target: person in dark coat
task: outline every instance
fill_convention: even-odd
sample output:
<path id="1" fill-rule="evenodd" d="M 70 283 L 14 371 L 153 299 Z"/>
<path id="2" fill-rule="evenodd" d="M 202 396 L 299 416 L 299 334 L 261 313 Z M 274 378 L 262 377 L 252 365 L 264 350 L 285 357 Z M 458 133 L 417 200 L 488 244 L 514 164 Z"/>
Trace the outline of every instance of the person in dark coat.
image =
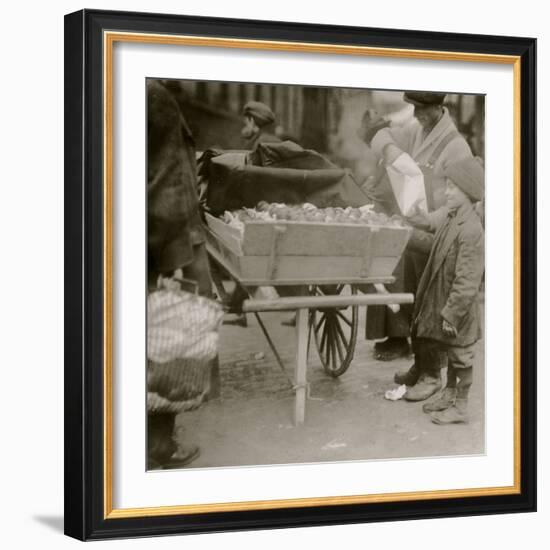
<path id="1" fill-rule="evenodd" d="M 275 124 L 276 118 L 274 113 L 266 104 L 255 101 L 250 101 L 244 106 L 243 113 L 244 123 L 241 134 L 247 141 L 248 148 L 252 151 L 261 143 L 266 143 L 281 142 L 281 140 L 275 133 Z"/>
<path id="2" fill-rule="evenodd" d="M 472 372 L 474 357 L 474 345 L 481 337 L 481 328 L 478 298 L 484 271 L 484 231 L 479 217 L 472 204 L 482 199 L 484 186 L 484 171 L 480 163 L 474 158 L 468 158 L 450 165 L 445 169 L 447 208 L 448 213 L 433 237 L 422 235 L 418 242 L 413 239 L 412 244 L 423 250 L 432 242 L 430 254 L 416 294 L 412 328 L 415 345 L 420 352 L 431 349 L 447 353 L 447 386 L 437 400 L 424 405 L 424 411 L 432 414 L 432 419 L 435 423 L 442 424 L 467 421 L 467 399 L 472 380 Z M 418 382 L 406 392 L 404 398 L 410 401 L 418 401 L 426 399 L 441 389 L 440 369 L 429 364 L 422 372 Z"/>
<path id="3" fill-rule="evenodd" d="M 148 114 L 148 133 L 147 137 L 148 157 L 147 162 L 148 180 L 147 189 L 148 211 L 148 272 L 151 277 L 160 274 L 172 274 L 175 269 L 191 270 L 200 288 L 201 294 L 208 294 L 212 291 L 208 269 L 196 269 L 197 256 L 202 256 L 205 239 L 199 208 L 196 186 L 197 180 L 194 141 L 190 130 L 175 100 L 167 89 L 158 80 L 149 80 L 147 86 Z"/>
<path id="4" fill-rule="evenodd" d="M 196 173 L 194 141 L 188 126 L 173 96 L 159 80 L 147 80 L 147 103 L 148 109 L 147 160 L 148 286 L 149 292 L 155 289 L 159 278 L 189 279 L 195 282 L 201 295 L 211 296 L 212 287 L 196 188 L 197 177 Z M 181 467 L 195 459 L 200 454 L 197 445 L 176 443 L 173 438 L 176 414 L 172 413 L 148 413 L 148 465 L 149 469 Z"/>

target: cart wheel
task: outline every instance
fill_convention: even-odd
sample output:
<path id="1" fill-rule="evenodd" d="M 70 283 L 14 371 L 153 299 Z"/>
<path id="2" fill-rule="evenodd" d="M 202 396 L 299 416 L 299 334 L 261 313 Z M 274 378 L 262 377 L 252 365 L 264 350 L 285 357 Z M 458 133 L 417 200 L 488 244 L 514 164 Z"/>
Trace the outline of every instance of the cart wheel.
<path id="1" fill-rule="evenodd" d="M 310 329 L 314 334 L 315 343 L 325 372 L 332 377 L 338 377 L 347 370 L 353 358 L 356 344 L 358 327 L 358 305 L 345 308 L 321 308 L 312 310 L 310 320 Z M 310 287 L 310 294 L 318 296 L 324 296 L 341 294 L 346 285 L 323 285 Z M 357 294 L 356 289 L 351 285 L 351 294 Z"/>

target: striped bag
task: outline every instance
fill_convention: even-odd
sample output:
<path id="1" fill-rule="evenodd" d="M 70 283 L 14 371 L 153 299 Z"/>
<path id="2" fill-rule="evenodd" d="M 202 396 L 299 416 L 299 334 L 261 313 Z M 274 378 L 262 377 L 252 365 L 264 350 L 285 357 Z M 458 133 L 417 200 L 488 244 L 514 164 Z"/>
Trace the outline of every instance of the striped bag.
<path id="1" fill-rule="evenodd" d="M 202 402 L 208 393 L 210 380 L 210 365 L 217 355 L 219 338 L 218 330 L 223 316 L 222 306 L 215 301 L 182 290 L 160 289 L 149 294 L 147 302 L 147 355 L 148 359 L 147 378 L 147 406 L 149 412 L 178 412 L 195 408 Z"/>

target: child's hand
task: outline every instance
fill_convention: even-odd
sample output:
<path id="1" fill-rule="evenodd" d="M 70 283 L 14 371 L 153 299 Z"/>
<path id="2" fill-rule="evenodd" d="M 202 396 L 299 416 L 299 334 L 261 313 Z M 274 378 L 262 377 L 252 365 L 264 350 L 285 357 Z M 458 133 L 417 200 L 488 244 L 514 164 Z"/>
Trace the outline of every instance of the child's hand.
<path id="1" fill-rule="evenodd" d="M 451 324 L 444 319 L 443 318 L 442 325 L 442 329 L 445 335 L 448 337 L 456 338 L 457 336 L 457 329 Z"/>
<path id="2" fill-rule="evenodd" d="M 406 215 L 406 220 L 414 227 L 422 229 L 430 229 L 430 220 L 428 216 L 424 211 L 420 209 L 419 205 L 422 200 L 421 198 L 414 203 L 407 216 Z"/>

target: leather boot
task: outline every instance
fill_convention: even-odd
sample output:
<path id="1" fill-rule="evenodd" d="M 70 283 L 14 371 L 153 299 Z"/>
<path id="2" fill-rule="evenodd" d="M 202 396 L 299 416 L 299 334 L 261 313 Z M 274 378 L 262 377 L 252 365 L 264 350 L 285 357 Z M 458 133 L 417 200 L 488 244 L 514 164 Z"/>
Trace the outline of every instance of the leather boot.
<path id="1" fill-rule="evenodd" d="M 148 450 L 148 470 L 181 468 L 195 460 L 200 455 L 200 451 L 197 445 L 189 444 L 177 444 L 174 440 L 174 431 L 176 414 L 172 413 L 160 413 L 156 414 L 148 413 L 148 432 L 147 436 Z"/>
<path id="2" fill-rule="evenodd" d="M 406 371 L 399 371 L 394 374 L 394 382 L 400 385 L 404 384 L 407 386 L 414 386 L 417 382 L 419 378 L 421 373 L 419 368 L 416 363 L 412 363 L 414 364 Z"/>
<path id="3" fill-rule="evenodd" d="M 148 413 L 148 431 L 147 435 L 148 453 L 148 469 L 160 469 L 164 463 L 170 460 L 170 457 L 176 452 L 177 448 L 172 436 L 174 428 L 176 415 L 173 413 Z"/>
<path id="4" fill-rule="evenodd" d="M 200 456 L 200 450 L 198 446 L 193 444 L 183 445 L 178 445 L 177 451 L 167 460 L 161 465 L 161 469 L 176 469 L 181 468 L 189 464 Z"/>
<path id="5" fill-rule="evenodd" d="M 442 411 L 434 412 L 431 414 L 432 422 L 439 425 L 444 425 L 456 423 L 468 423 L 467 404 L 467 398 L 457 398 L 454 405 Z"/>
<path id="6" fill-rule="evenodd" d="M 439 391 L 442 387 L 441 376 L 440 349 L 439 345 L 427 339 L 422 339 L 418 338 L 414 340 L 415 362 L 418 366 L 421 373 L 416 384 L 408 388 L 403 398 L 408 401 L 422 401 L 427 399 Z"/>
<path id="7" fill-rule="evenodd" d="M 456 399 L 457 389 L 453 388 L 446 387 L 437 399 L 433 401 L 427 403 L 423 405 L 423 410 L 425 413 L 429 413 L 438 411 L 442 411 L 454 405 Z"/>
<path id="8" fill-rule="evenodd" d="M 430 371 L 422 374 L 417 382 L 413 387 L 409 387 L 403 397 L 405 400 L 414 402 L 418 401 L 422 401 L 427 399 L 436 393 L 441 389 L 442 385 L 440 373 L 439 371 Z"/>

